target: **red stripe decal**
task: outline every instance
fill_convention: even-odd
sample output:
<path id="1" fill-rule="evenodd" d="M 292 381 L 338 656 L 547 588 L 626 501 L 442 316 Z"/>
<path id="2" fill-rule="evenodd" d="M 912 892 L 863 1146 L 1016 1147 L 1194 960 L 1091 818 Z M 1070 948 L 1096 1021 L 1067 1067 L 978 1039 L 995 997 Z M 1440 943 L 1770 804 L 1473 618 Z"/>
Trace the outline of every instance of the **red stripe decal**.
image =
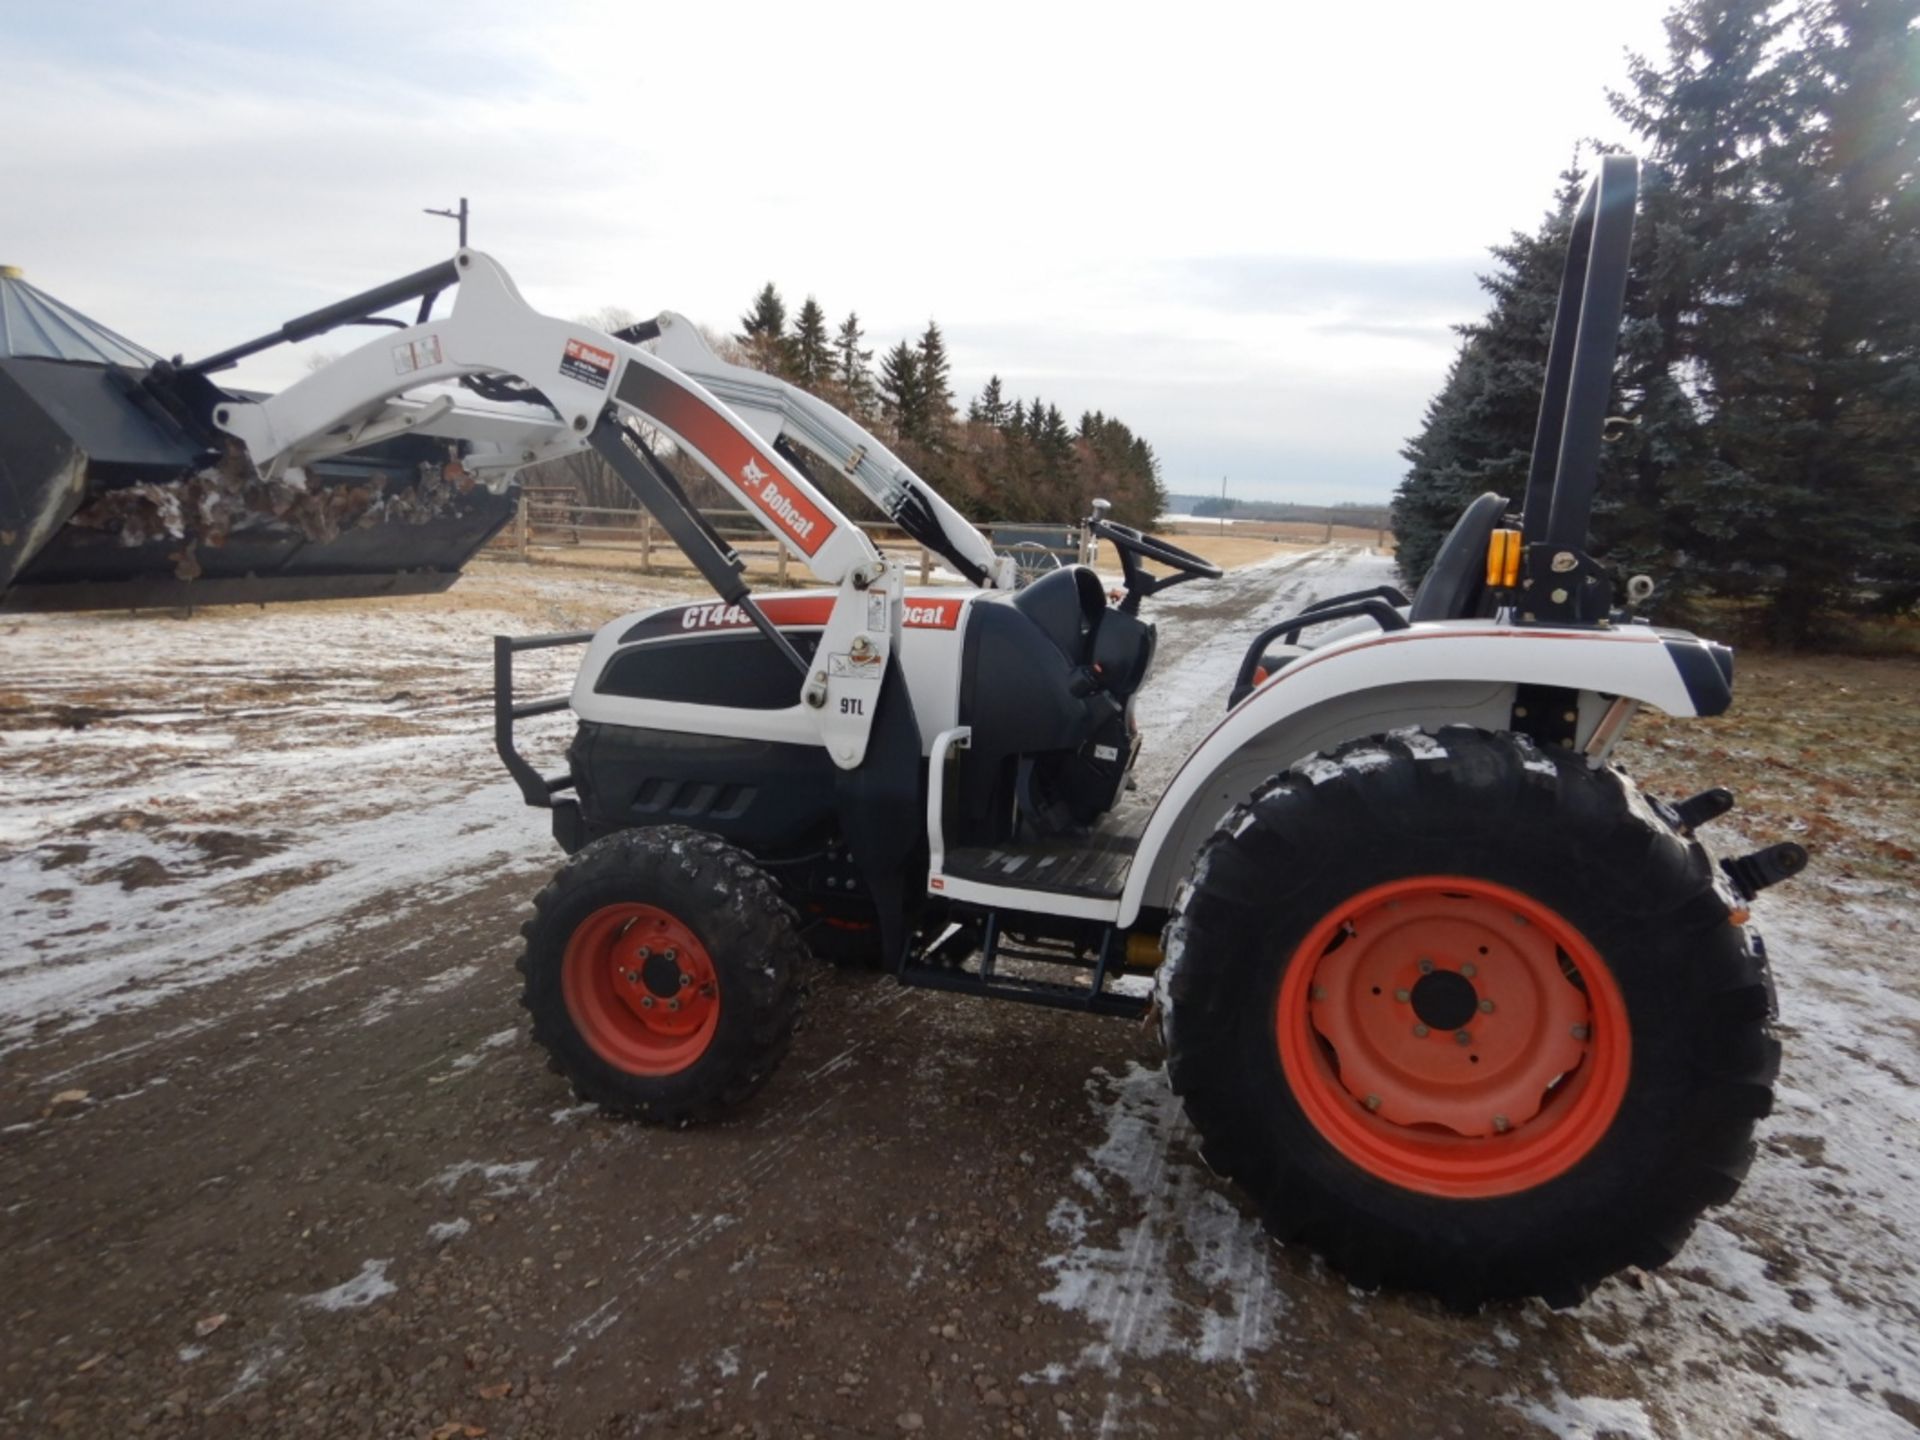
<path id="1" fill-rule="evenodd" d="M 922 598 L 909 598 L 904 601 L 903 624 L 906 628 L 919 628 L 951 630 L 956 629 L 965 602 L 957 598 L 926 599 Z"/>
<path id="2" fill-rule="evenodd" d="M 746 501 L 774 521 L 777 528 L 811 558 L 835 531 L 822 511 L 780 474 L 774 458 L 748 441 L 724 416 L 696 395 L 638 362 L 627 365 L 619 387 L 619 400 L 654 419 L 708 459 Z"/>
<path id="3" fill-rule="evenodd" d="M 836 596 L 824 592 L 816 595 L 773 597 L 758 602 L 763 613 L 776 626 L 798 628 L 826 626 L 830 617 Z M 966 602 L 961 598 L 933 598 L 917 598 L 904 601 L 903 623 L 906 628 L 956 630 Z M 679 625 L 667 627 L 683 631 L 744 628 L 752 623 L 743 608 L 719 602 L 688 605 L 679 610 Z"/>

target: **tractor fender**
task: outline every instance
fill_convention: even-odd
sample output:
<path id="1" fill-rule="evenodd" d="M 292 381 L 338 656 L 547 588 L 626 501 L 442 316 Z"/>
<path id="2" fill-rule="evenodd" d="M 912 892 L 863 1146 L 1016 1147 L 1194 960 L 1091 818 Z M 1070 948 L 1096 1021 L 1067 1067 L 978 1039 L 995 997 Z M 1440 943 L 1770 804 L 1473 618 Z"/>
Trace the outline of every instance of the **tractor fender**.
<path id="1" fill-rule="evenodd" d="M 1293 660 L 1234 707 L 1189 755 L 1161 797 L 1149 819 L 1121 898 L 1118 923 L 1131 926 L 1143 908 L 1166 908 L 1199 848 L 1228 810 L 1247 799 L 1260 784 L 1301 759 L 1355 738 L 1405 729 L 1464 724 L 1496 732 L 1512 729 L 1516 687 L 1522 684 L 1563 689 L 1579 695 L 1574 744 L 1583 746 L 1616 696 L 1639 701 L 1674 716 L 1717 715 L 1731 704 L 1732 652 L 1684 632 L 1634 625 L 1608 629 L 1518 628 L 1494 622 L 1452 621 L 1346 636 Z"/>

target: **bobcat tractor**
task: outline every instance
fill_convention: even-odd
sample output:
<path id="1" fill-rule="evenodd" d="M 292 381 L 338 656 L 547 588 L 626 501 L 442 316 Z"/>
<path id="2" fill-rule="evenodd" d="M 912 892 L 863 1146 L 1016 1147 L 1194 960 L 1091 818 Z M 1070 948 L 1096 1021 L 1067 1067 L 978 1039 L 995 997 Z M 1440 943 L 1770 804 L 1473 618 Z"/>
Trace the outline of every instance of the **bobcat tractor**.
<path id="1" fill-rule="evenodd" d="M 1203 558 L 1095 512 L 1085 527 L 1118 552 L 1120 589 L 1073 565 L 1019 586 L 1013 564 L 872 434 L 812 395 L 716 357 L 690 322 L 670 313 L 611 335 L 533 311 L 494 261 L 476 251 L 328 309 L 335 324 L 419 297 L 419 315 L 267 399 L 200 389 L 208 421 L 267 476 L 399 429 L 455 435 L 469 470 L 498 472 L 584 448 L 597 453 L 694 561 L 716 598 L 627 614 L 592 633 L 496 639 L 495 724 L 499 754 L 530 805 L 546 808 L 567 860 L 536 898 L 520 965 L 534 1039 L 581 1097 L 634 1120 L 674 1125 L 720 1118 L 768 1083 L 788 1046 L 806 968 L 814 957 L 870 962 L 906 985 L 1157 1023 L 1207 1163 L 1240 1186 L 1276 1238 L 1313 1247 L 1356 1283 L 1427 1290 L 1458 1306 L 1532 1294 L 1570 1305 L 1611 1272 L 1671 1259 L 1704 1209 L 1734 1196 L 1778 1067 L 1770 973 L 1747 903 L 1806 858 L 1790 845 L 1715 863 L 1694 832 L 1733 803 L 1720 789 L 1671 804 L 1643 795 L 1611 758 L 1638 708 L 1713 716 L 1731 704 L 1732 656 L 1723 646 L 1634 617 L 1585 546 L 1627 273 L 1638 168 L 1611 156 L 1577 212 L 1524 495 L 1483 495 L 1464 512 L 1412 600 L 1390 587 L 1333 597 L 1248 637 L 1224 714 L 1151 804 L 1130 794 L 1136 705 L 1151 685 L 1156 594 L 1221 574 Z M 818 589 L 752 594 L 740 559 L 690 502 L 678 475 L 690 464 L 712 477 L 819 581 Z M 829 496 L 862 496 L 966 583 L 916 588 Z M 584 647 L 570 696 L 517 697 L 515 657 L 558 645 Z M 569 709 L 577 722 L 560 774 L 521 753 L 519 722 Z M 432 399 L 434 386 L 480 391 L 485 425 Z"/>

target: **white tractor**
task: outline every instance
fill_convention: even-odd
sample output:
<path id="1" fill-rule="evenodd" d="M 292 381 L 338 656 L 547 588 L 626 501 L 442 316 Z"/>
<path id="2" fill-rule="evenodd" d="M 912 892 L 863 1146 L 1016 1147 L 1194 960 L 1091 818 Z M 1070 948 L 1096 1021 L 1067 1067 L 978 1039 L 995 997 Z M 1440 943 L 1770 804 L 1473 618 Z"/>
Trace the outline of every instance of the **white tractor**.
<path id="1" fill-rule="evenodd" d="M 769 375 L 724 363 L 672 313 L 612 336 L 532 311 L 496 263 L 476 251 L 327 311 L 335 321 L 458 287 L 449 316 L 420 315 L 266 400 L 212 393 L 207 417 L 267 475 L 402 429 L 460 437 L 467 469 L 504 475 L 534 460 L 591 447 L 634 492 L 713 585 L 717 600 L 627 614 L 595 633 L 496 641 L 496 728 L 502 759 L 571 857 L 537 898 L 522 965 L 534 1037 L 581 1096 L 628 1117 L 675 1124 L 718 1116 L 763 1086 L 787 1047 L 809 952 L 875 962 L 905 984 L 1120 1017 L 1156 1012 L 1178 1090 L 1213 1166 L 1245 1190 L 1276 1237 L 1313 1246 L 1356 1282 L 1427 1289 L 1458 1305 L 1533 1293 L 1566 1305 L 1614 1270 L 1670 1259 L 1704 1208 L 1730 1199 L 1745 1174 L 1778 1065 L 1768 964 L 1746 905 L 1805 861 L 1793 845 L 1715 864 L 1693 831 L 1732 804 L 1723 790 L 1670 805 L 1646 798 L 1610 759 L 1638 707 L 1713 716 L 1731 704 L 1730 651 L 1633 616 L 1585 545 L 1627 272 L 1638 168 L 1610 156 L 1577 215 L 1525 495 L 1483 497 L 1467 508 L 1412 601 L 1389 587 L 1327 600 L 1248 639 L 1227 711 L 1151 804 L 1130 797 L 1135 704 L 1151 677 L 1154 593 L 1220 573 L 1202 559 L 1096 512 L 1085 525 L 1119 553 L 1123 590 L 1074 565 L 1018 586 L 1014 566 L 877 438 L 825 403 Z M 753 595 L 738 557 L 690 504 L 664 452 L 669 446 L 733 495 L 825 588 Z M 837 475 L 969 583 L 920 588 L 829 500 L 819 474 Z M 584 643 L 571 697 L 526 701 L 513 694 L 516 653 Z M 578 719 L 565 774 L 544 776 L 516 748 L 516 721 L 569 708 Z M 404 392 L 461 382 L 497 403 L 484 423 Z"/>

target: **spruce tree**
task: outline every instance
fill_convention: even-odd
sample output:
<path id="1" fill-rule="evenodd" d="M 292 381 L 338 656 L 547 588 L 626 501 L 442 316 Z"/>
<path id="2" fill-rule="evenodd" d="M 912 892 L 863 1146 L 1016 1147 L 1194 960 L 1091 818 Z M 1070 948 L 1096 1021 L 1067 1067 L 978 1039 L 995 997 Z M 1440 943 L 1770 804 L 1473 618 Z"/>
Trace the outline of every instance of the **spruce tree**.
<path id="1" fill-rule="evenodd" d="M 990 376 L 978 397 L 970 404 L 968 419 L 972 421 L 997 428 L 1005 425 L 1009 407 L 1004 398 L 1002 383 L 997 375 Z"/>
<path id="2" fill-rule="evenodd" d="M 882 357 L 878 388 L 883 410 L 899 439 L 912 443 L 925 443 L 928 413 L 918 350 L 902 340 Z"/>
<path id="3" fill-rule="evenodd" d="M 786 307 L 774 284 L 770 280 L 756 296 L 750 309 L 741 319 L 742 330 L 737 338 L 756 367 L 774 373 L 785 373 L 789 367 L 789 341 L 786 331 Z"/>
<path id="4" fill-rule="evenodd" d="M 809 295 L 798 313 L 792 340 L 793 379 L 803 387 L 814 391 L 834 374 L 833 347 L 829 337 L 825 313 L 813 296 Z"/>
<path id="5" fill-rule="evenodd" d="M 1661 66 L 1635 61 L 1632 94 L 1614 102 L 1650 146 L 1655 170 L 1649 209 L 1659 267 L 1648 313 L 1664 325 L 1666 386 L 1692 409 L 1703 444 L 1672 447 L 1655 492 L 1675 578 L 1762 601 L 1773 640 L 1802 644 L 1873 593 L 1892 605 L 1920 593 L 1920 516 L 1914 507 L 1920 380 L 1915 374 L 1915 327 L 1920 311 L 1914 76 L 1920 72 L 1915 0 L 1816 0 L 1784 18 L 1756 0 L 1687 0 L 1668 18 L 1668 54 Z"/>
<path id="6" fill-rule="evenodd" d="M 1761 169 L 1769 144 L 1794 126 L 1787 75 L 1777 60 L 1788 21 L 1769 0 L 1685 0 L 1665 18 L 1666 54 L 1658 60 L 1629 56 L 1629 89 L 1609 94 L 1613 109 L 1638 133 L 1647 151 L 1621 351 L 1621 408 L 1636 424 L 1604 452 L 1596 524 L 1621 569 L 1657 572 L 1664 601 L 1697 589 L 1741 589 L 1747 561 L 1738 555 L 1730 525 L 1758 499 L 1759 489 L 1726 460 L 1730 417 L 1721 412 L 1720 380 L 1759 365 L 1770 344 L 1764 294 L 1776 273 Z"/>
<path id="7" fill-rule="evenodd" d="M 918 374 L 926 412 L 926 437 L 930 444 L 942 440 L 953 419 L 954 400 L 950 383 L 950 363 L 943 336 L 936 323 L 930 320 L 918 343 Z"/>
<path id="8" fill-rule="evenodd" d="M 865 332 L 860 325 L 857 313 L 850 311 L 838 329 L 833 343 L 834 355 L 834 379 L 846 400 L 850 410 L 857 418 L 870 414 L 874 396 L 872 379 L 867 367 L 874 352 L 862 347 Z"/>

